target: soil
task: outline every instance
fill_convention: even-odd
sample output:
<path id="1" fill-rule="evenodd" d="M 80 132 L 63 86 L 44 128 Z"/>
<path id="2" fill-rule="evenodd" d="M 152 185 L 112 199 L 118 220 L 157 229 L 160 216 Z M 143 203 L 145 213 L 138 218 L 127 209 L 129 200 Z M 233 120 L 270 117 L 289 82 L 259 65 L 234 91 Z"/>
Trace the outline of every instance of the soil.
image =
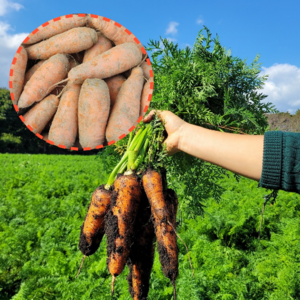
<path id="1" fill-rule="evenodd" d="M 176 230 L 176 217 L 178 202 L 176 194 L 173 190 L 168 190 L 164 193 L 166 204 L 170 213 L 166 218 L 155 224 L 155 228 L 157 239 L 157 247 L 162 268 L 164 275 L 171 280 L 173 285 L 178 275 L 178 254 L 177 237 L 171 225 L 167 223 L 168 219 Z M 163 237 L 170 242 L 166 245 L 163 241 Z"/>
<path id="2" fill-rule="evenodd" d="M 146 300 L 149 290 L 149 284 L 154 258 L 154 254 L 155 246 L 154 242 L 155 238 L 154 227 L 151 218 L 151 210 L 149 202 L 144 191 L 142 191 L 142 196 L 141 205 L 137 217 L 134 228 L 134 235 L 133 244 L 130 250 L 130 254 L 128 258 L 127 263 L 130 271 L 128 275 L 127 279 L 129 286 L 129 291 L 133 299 Z M 133 280 L 139 281 L 139 291 L 134 291 L 132 283 Z M 138 272 L 133 271 L 138 269 Z M 135 266 L 135 269 L 132 267 Z"/>

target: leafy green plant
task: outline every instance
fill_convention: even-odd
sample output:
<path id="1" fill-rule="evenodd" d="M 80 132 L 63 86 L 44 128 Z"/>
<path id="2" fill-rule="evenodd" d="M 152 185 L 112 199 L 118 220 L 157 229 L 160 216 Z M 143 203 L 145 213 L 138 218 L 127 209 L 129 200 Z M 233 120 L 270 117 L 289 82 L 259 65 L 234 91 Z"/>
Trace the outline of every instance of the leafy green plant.
<path id="1" fill-rule="evenodd" d="M 59 300 L 111 299 L 110 294 L 111 277 L 106 267 L 106 240 L 105 238 L 97 252 L 86 260 L 79 277 L 75 279 L 82 257 L 78 247 L 80 228 L 85 216 L 92 192 L 99 185 L 106 182 L 114 163 L 108 154 L 106 158 L 86 156 L 23 155 L 0 154 L 0 165 L 2 170 L 0 196 L 0 300 L 28 299 Z M 218 204 L 211 195 L 206 200 L 203 216 L 197 216 L 191 219 L 184 217 L 177 231 L 188 246 L 195 274 L 193 279 L 186 250 L 183 244 L 178 239 L 179 255 L 179 276 L 176 283 L 178 300 L 185 299 L 207 299 L 211 300 L 228 299 L 288 299 L 299 300 L 300 278 L 299 274 L 300 236 L 300 196 L 294 193 L 279 191 L 275 204 L 267 203 L 264 215 L 260 239 L 257 233 L 260 223 L 261 208 L 266 190 L 260 187 L 252 180 L 241 177 L 239 184 L 231 172 L 227 172 L 225 177 L 217 181 L 224 191 Z M 172 299 L 172 286 L 162 272 L 160 263 L 156 252 L 150 284 L 149 300 L 159 299 L 166 300 Z M 127 281 L 127 266 L 116 282 L 114 299 L 130 300 Z"/>
<path id="2" fill-rule="evenodd" d="M 179 49 L 178 45 L 165 39 L 158 41 L 151 40 L 147 49 L 151 54 L 154 74 L 154 91 L 150 108 L 171 111 L 189 123 L 216 130 L 228 132 L 234 132 L 250 134 L 263 134 L 268 128 L 267 118 L 264 113 L 277 111 L 271 103 L 261 103 L 267 96 L 258 92 L 266 80 L 267 76 L 259 77 L 260 69 L 259 56 L 248 66 L 244 60 L 233 56 L 219 43 L 219 37 L 212 39 L 210 31 L 205 27 L 199 33 L 193 48 Z M 216 181 L 224 176 L 225 170 L 219 167 L 204 162 L 180 152 L 171 158 L 165 158 L 164 164 L 167 170 L 168 181 L 173 189 L 177 191 L 182 206 L 188 217 L 194 217 L 202 213 L 205 201 L 212 194 L 216 200 L 220 199 L 222 189 Z M 206 31 L 206 37 L 202 32 Z M 171 178 L 177 177 L 176 181 Z"/>

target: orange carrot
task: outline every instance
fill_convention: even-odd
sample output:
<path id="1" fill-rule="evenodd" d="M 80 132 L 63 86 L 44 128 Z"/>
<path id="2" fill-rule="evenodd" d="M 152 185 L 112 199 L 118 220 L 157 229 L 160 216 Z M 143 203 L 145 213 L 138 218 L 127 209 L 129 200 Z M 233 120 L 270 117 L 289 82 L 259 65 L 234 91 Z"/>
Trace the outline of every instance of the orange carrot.
<path id="1" fill-rule="evenodd" d="M 136 175 L 132 174 L 133 175 L 122 175 L 117 178 L 114 183 L 114 188 L 111 200 L 111 209 L 107 214 L 105 222 L 105 232 L 107 236 L 107 263 L 109 271 L 113 277 L 112 284 L 112 293 L 113 291 L 113 283 L 116 277 L 121 274 L 125 266 L 127 258 L 128 258 L 131 245 L 135 219 L 138 211 L 141 198 L 141 190 L 139 182 Z"/>
<path id="2" fill-rule="evenodd" d="M 77 114 L 78 110 L 78 102 L 81 85 L 77 85 L 70 83 L 68 83 L 61 97 L 59 104 L 58 109 L 55 115 L 49 131 L 49 139 L 54 142 L 55 145 L 63 145 L 70 149 L 74 144 L 76 139 L 78 126 L 78 118 Z"/>
<path id="3" fill-rule="evenodd" d="M 16 60 L 15 64 L 13 64 L 11 68 L 13 73 L 11 77 L 10 76 L 10 81 L 12 81 L 12 85 L 11 92 L 12 92 L 14 97 L 13 104 L 17 104 L 22 91 L 24 86 L 25 73 L 27 64 L 28 57 L 27 56 L 27 51 L 21 45 L 21 51 L 15 55 Z"/>
<path id="4" fill-rule="evenodd" d="M 43 63 L 38 70 L 34 73 L 30 79 L 26 84 L 22 93 L 19 100 L 18 105 L 19 108 L 25 108 L 31 105 L 36 102 L 40 101 L 49 93 L 56 87 L 52 85 L 60 81 L 66 77 L 69 69 L 69 62 L 67 56 L 63 54 L 56 54 Z"/>
<path id="5" fill-rule="evenodd" d="M 85 51 L 83 61 L 83 63 L 91 60 L 97 56 L 112 48 L 113 45 L 111 41 L 109 40 L 104 36 L 100 33 L 97 33 L 98 37 L 98 39 L 96 43 L 90 48 L 86 50 Z"/>
<path id="6" fill-rule="evenodd" d="M 97 41 L 97 35 L 96 31 L 90 28 L 78 27 L 69 30 L 65 32 L 54 36 L 46 40 L 30 46 L 26 49 L 28 53 L 28 59 L 47 59 L 56 54 L 61 53 L 70 53 L 68 54 L 79 52 L 87 49 L 93 46 Z"/>
<path id="7" fill-rule="evenodd" d="M 113 108 L 111 112 L 106 131 L 106 137 L 109 142 L 113 140 L 117 141 L 122 134 L 127 134 L 129 129 L 134 125 L 135 125 L 139 117 L 141 95 L 144 81 L 142 70 L 140 67 L 135 67 L 132 71 L 130 76 L 122 85 L 120 90 L 118 94 Z"/>
<path id="8" fill-rule="evenodd" d="M 129 290 L 131 295 L 134 300 L 138 300 L 147 299 L 149 288 L 149 282 L 154 259 L 154 253 L 155 247 L 154 240 L 155 236 L 153 223 L 151 219 L 151 211 L 149 203 L 146 196 L 144 192 L 143 193 L 139 209 L 134 227 L 134 239 L 127 262 L 130 271 L 128 275 L 127 279 L 129 286 Z"/>
<path id="9" fill-rule="evenodd" d="M 112 48 L 91 60 L 80 65 L 74 68 L 69 72 L 68 77 L 71 81 L 77 84 L 82 83 L 85 79 L 90 78 L 97 78 L 101 79 L 108 78 L 121 73 L 137 65 L 141 61 L 142 57 L 141 53 L 139 53 L 138 49 L 135 43 L 126 43 Z"/>
<path id="10" fill-rule="evenodd" d="M 32 34 L 32 32 L 29 36 L 28 35 L 29 39 L 26 43 L 26 45 L 28 45 L 36 43 L 46 39 L 51 38 L 51 37 L 76 27 L 81 27 L 86 25 L 87 20 L 88 16 L 83 17 L 79 17 L 79 16 L 75 14 L 71 17 L 68 18 L 65 16 L 59 18 L 61 19 L 57 20 L 52 20 L 38 27 L 38 31 L 36 33 Z"/>
<path id="11" fill-rule="evenodd" d="M 120 27 L 115 25 L 117 23 L 112 20 L 108 21 L 104 20 L 102 16 L 98 16 L 98 18 L 94 18 L 90 16 L 89 17 L 87 23 L 90 27 L 94 28 L 99 31 L 110 40 L 114 42 L 115 45 L 119 45 L 125 43 L 133 42 L 137 45 L 140 52 L 142 55 L 141 47 L 142 49 L 142 44 L 140 43 L 137 44 L 135 39 L 136 37 L 131 33 L 127 30 L 125 32 L 126 28 L 122 26 Z"/>
<path id="12" fill-rule="evenodd" d="M 41 133 L 47 124 L 51 119 L 55 113 L 57 109 L 59 102 L 59 100 L 57 96 L 53 95 L 50 95 L 38 103 L 32 108 L 24 115 L 25 122 L 23 122 L 27 125 L 30 125 L 33 130 L 31 130 L 35 133 Z"/>
<path id="13" fill-rule="evenodd" d="M 117 75 L 112 77 L 111 77 L 104 80 L 107 84 L 109 89 L 111 104 L 111 109 L 113 107 L 120 89 L 122 85 L 126 80 L 126 78 L 122 75 Z"/>
<path id="14" fill-rule="evenodd" d="M 145 60 L 141 66 L 142 70 L 143 68 L 143 73 L 144 77 L 148 80 L 150 79 L 150 71 L 152 71 L 152 68 L 151 63 L 149 66 L 148 64 Z"/>
<path id="15" fill-rule="evenodd" d="M 170 197 L 169 193 L 164 193 L 161 175 L 155 170 L 148 169 L 142 178 L 143 185 L 148 199 L 151 206 L 151 210 L 154 222 L 156 236 L 160 262 L 161 262 L 163 272 L 166 277 L 170 279 L 174 287 L 174 294 L 176 294 L 175 289 L 175 281 L 178 275 L 178 256 L 177 237 L 174 230 L 175 228 L 174 219 L 176 221 L 177 201 Z M 171 207 L 171 214 L 169 210 Z M 171 215 L 172 211 L 173 215 Z"/>
<path id="16" fill-rule="evenodd" d="M 64 82 L 60 84 L 57 86 L 56 84 L 55 87 L 50 94 L 59 95 L 60 95 L 63 90 L 67 84 L 67 82 Z M 69 70 L 79 65 L 79 64 L 76 59 L 72 56 L 70 56 L 69 59 Z"/>
<path id="17" fill-rule="evenodd" d="M 26 72 L 25 76 L 24 85 L 26 84 L 38 68 L 43 64 L 44 60 L 42 60 L 40 61 L 34 65 Z"/>
<path id="18" fill-rule="evenodd" d="M 79 244 L 79 248 L 84 255 L 88 256 L 94 254 L 97 250 L 99 246 L 104 235 L 105 221 L 105 216 L 110 208 L 111 198 L 111 192 L 105 189 L 103 185 L 95 190 L 92 196 L 91 201 L 89 205 L 88 211 L 83 224 L 81 227 L 81 231 Z"/>
<path id="19" fill-rule="evenodd" d="M 150 88 L 151 82 L 153 82 L 153 80 L 148 80 L 145 84 L 143 88 L 142 97 L 141 95 L 140 112 L 140 116 L 144 116 L 146 112 L 144 111 L 147 105 L 149 108 L 150 103 L 149 99 L 149 95 L 152 95 L 153 91 L 154 90 Z"/>
<path id="20" fill-rule="evenodd" d="M 82 147 L 91 147 L 91 149 L 95 149 L 97 145 L 98 146 L 103 144 L 105 140 L 105 130 L 110 109 L 109 90 L 106 83 L 100 79 L 95 78 L 91 79 L 86 79 L 82 85 L 79 98 L 78 111 L 79 140 Z"/>

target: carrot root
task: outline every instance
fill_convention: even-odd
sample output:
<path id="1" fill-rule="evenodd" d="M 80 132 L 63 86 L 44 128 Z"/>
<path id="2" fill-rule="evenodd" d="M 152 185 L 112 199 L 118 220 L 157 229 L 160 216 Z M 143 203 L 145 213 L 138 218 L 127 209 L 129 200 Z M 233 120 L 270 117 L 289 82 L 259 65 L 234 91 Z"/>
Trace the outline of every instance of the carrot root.
<path id="1" fill-rule="evenodd" d="M 86 257 L 86 255 L 84 255 L 79 269 L 77 274 L 75 278 L 75 280 L 78 276 L 80 272 L 83 265 L 84 261 Z"/>

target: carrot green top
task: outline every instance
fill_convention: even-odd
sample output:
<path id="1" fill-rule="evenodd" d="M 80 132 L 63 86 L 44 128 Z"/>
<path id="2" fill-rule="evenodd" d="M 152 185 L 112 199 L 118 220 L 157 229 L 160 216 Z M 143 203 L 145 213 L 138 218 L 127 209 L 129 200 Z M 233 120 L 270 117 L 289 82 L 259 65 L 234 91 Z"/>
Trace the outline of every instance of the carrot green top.
<path id="1" fill-rule="evenodd" d="M 279 190 L 279 189 L 291 192 L 295 192 L 300 194 L 300 133 L 276 131 L 269 131 L 264 134 L 263 166 L 261 178 L 259 182 L 259 186 L 269 189 Z"/>

